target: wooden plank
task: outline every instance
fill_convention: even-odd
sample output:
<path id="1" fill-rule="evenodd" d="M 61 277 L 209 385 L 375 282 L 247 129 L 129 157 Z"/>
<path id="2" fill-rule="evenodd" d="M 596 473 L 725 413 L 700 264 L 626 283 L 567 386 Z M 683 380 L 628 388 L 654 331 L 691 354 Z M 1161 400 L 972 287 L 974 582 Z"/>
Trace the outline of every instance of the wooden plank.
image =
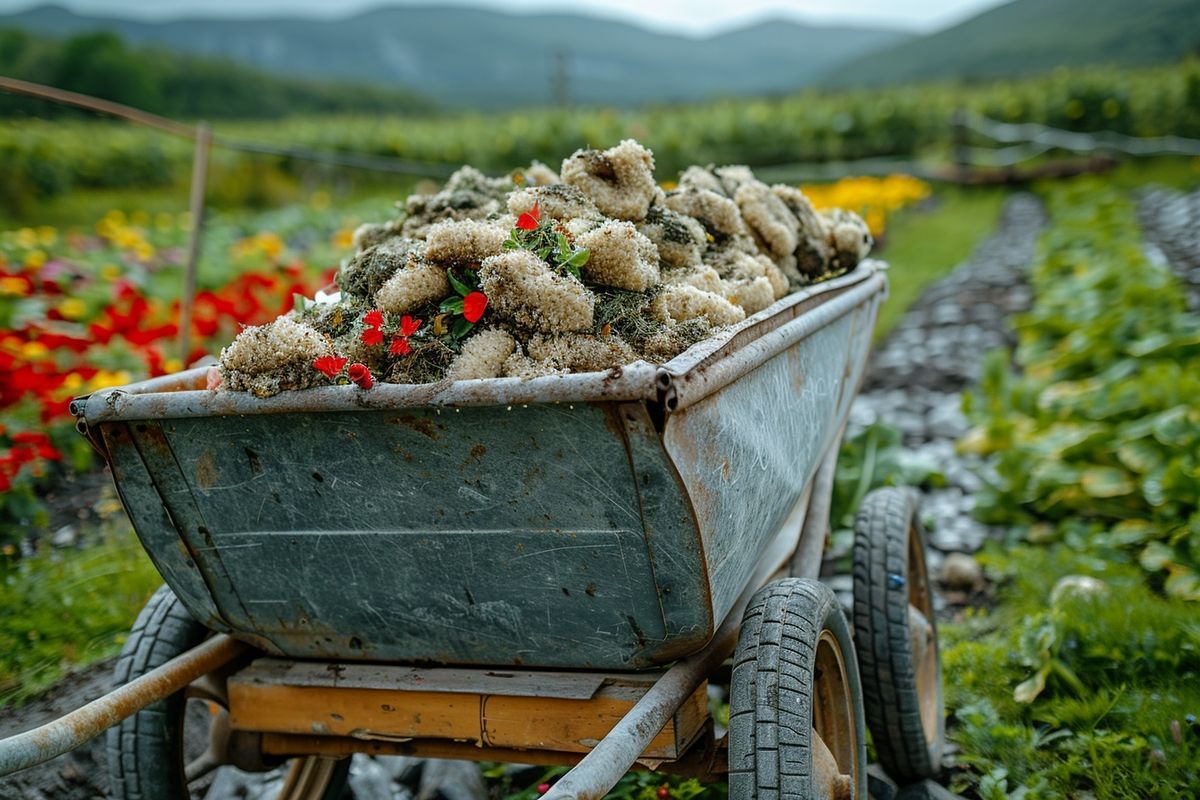
<path id="1" fill-rule="evenodd" d="M 237 675 L 237 681 L 267 685 L 272 684 L 302 687 L 350 688 L 441 693 L 461 693 L 587 700 L 605 683 L 605 674 L 497 669 L 418 668 L 381 664 L 300 662 L 281 659 L 261 658 Z M 646 677 L 651 684 L 658 673 Z"/>
<path id="2" fill-rule="evenodd" d="M 247 684 L 230 680 L 229 691 L 231 725 L 234 729 L 266 732 L 333 735 L 357 738 L 404 739 L 423 737 L 478 742 L 481 738 L 480 695 L 413 692 L 392 692 L 380 690 Z"/>
<path id="3" fill-rule="evenodd" d="M 605 684 L 589 699 L 468 692 L 402 690 L 344 685 L 290 685 L 279 678 L 288 673 L 275 664 L 262 669 L 249 668 L 229 679 L 230 720 L 234 729 L 270 733 L 348 737 L 363 740 L 402 741 L 412 739 L 452 740 L 490 747 L 586 754 L 648 690 L 658 675 L 603 676 L 579 675 L 586 681 L 599 677 Z M 701 731 L 707 718 L 707 686 L 700 686 L 644 753 L 650 759 L 676 759 Z"/>

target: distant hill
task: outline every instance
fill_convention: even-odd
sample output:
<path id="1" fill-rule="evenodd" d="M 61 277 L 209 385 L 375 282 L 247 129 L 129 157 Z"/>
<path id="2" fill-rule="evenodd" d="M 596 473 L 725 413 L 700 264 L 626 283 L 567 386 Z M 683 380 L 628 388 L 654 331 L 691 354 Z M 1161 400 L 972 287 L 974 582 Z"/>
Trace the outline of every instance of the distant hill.
<path id="1" fill-rule="evenodd" d="M 434 108 L 429 100 L 406 90 L 342 81 L 324 81 L 275 75 L 224 60 L 172 52 L 160 47 L 131 49 L 112 31 L 81 33 L 62 40 L 33 35 L 23 30 L 5 28 L 0 23 L 0 74 L 62 88 L 133 106 L 150 112 L 177 117 L 238 118 L 274 118 L 293 115 L 332 113 L 424 113 Z M 0 114 L 37 113 L 62 113 L 62 109 L 17 95 L 0 93 Z"/>
<path id="2" fill-rule="evenodd" d="M 629 24 L 566 13 L 509 14 L 475 8 L 410 6 L 379 9 L 336 20 L 289 17 L 249 19 L 194 18 L 157 22 L 79 15 L 60 7 L 44 6 L 0 17 L 0 27 L 17 27 L 56 37 L 100 29 L 114 31 L 130 42 L 157 45 L 179 51 L 228 58 L 279 74 L 363 81 L 411 88 L 442 105 L 486 108 L 546 104 L 565 94 L 572 102 L 627 105 L 700 99 L 714 96 L 779 93 L 796 89 L 848 60 L 911 39 L 913 34 L 886 28 L 810 26 L 787 20 L 774 20 L 711 37 L 694 38 L 650 31 Z"/>
<path id="3" fill-rule="evenodd" d="M 1190 52 L 1200 52 L 1200 2 L 1196 0 L 1015 0 L 934 34 L 885 47 L 827 72 L 820 83 L 836 88 L 900 83 L 921 80 L 990 78 L 1042 71 L 1061 65 L 1107 64 L 1144 65 L 1175 61 Z"/>

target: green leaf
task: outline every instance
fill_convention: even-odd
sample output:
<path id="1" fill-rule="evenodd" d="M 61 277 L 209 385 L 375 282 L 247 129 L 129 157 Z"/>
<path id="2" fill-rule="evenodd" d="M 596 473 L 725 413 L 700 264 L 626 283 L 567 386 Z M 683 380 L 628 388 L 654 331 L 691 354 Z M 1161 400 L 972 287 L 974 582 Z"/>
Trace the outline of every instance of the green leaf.
<path id="1" fill-rule="evenodd" d="M 442 301 L 438 308 L 441 313 L 450 313 L 459 314 L 463 313 L 464 305 L 464 301 L 462 297 L 451 297 Z"/>
<path id="2" fill-rule="evenodd" d="M 451 332 L 452 336 L 456 339 L 461 339 L 474 328 L 475 324 L 470 322 L 464 318 L 460 318 L 455 322 Z"/>
<path id="3" fill-rule="evenodd" d="M 587 249 L 581 249 L 575 251 L 564 263 L 565 266 L 579 268 L 587 264 L 590 257 L 590 251 Z"/>
<path id="4" fill-rule="evenodd" d="M 455 276 L 452 269 L 447 269 L 447 276 L 453 288 L 460 296 L 464 297 L 472 291 L 470 287 L 459 280 Z"/>
<path id="5" fill-rule="evenodd" d="M 1190 421 L 1189 409 L 1185 406 L 1177 406 L 1158 415 L 1153 428 L 1154 436 L 1159 442 L 1170 447 L 1183 447 L 1189 445 L 1196 436 L 1196 428 Z"/>
<path id="6" fill-rule="evenodd" d="M 1020 684 L 1014 689 L 1013 696 L 1014 701 L 1021 704 L 1031 703 L 1044 691 L 1046 679 L 1052 668 L 1051 664 L 1047 664 L 1042 667 L 1032 676 Z"/>
<path id="7" fill-rule="evenodd" d="M 1122 464 L 1134 472 L 1141 474 L 1146 474 L 1163 466 L 1164 458 L 1160 447 L 1153 443 L 1144 439 L 1125 442 L 1117 447 L 1117 456 Z"/>
<path id="8" fill-rule="evenodd" d="M 1114 467 L 1092 467 L 1083 471 L 1080 481 L 1083 490 L 1090 496 L 1096 498 L 1116 497 L 1130 494 L 1135 490 L 1136 486 L 1125 471 Z"/>

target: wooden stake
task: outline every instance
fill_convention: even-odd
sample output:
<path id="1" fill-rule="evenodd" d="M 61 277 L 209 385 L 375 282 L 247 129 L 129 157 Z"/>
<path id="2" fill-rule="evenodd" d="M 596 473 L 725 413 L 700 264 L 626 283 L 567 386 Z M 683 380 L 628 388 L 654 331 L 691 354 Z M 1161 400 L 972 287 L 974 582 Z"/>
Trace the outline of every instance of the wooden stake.
<path id="1" fill-rule="evenodd" d="M 211 126 L 203 121 L 197 124 L 189 206 L 191 217 L 191 226 L 183 290 L 181 300 L 179 324 L 179 338 L 180 358 L 186 369 L 191 346 L 191 327 L 198 261 L 200 255 L 208 165 L 213 139 Z"/>

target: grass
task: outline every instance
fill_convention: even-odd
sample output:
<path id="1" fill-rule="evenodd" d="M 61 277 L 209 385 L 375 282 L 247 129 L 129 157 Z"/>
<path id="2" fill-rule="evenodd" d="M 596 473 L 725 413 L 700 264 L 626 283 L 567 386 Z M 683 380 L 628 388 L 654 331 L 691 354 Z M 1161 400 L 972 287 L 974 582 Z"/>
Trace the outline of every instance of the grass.
<path id="1" fill-rule="evenodd" d="M 161 581 L 122 514 L 103 524 L 100 543 L 83 550 L 62 550 L 18 560 L 4 559 L 0 564 L 0 707 L 26 700 L 59 680 L 66 672 L 118 653 L 140 609 Z"/>
<path id="2" fill-rule="evenodd" d="M 944 276 L 970 255 L 976 244 L 993 230 L 1008 190 L 997 188 L 964 188 L 940 185 L 935 188 L 932 203 L 905 209 L 889 218 L 885 242 L 876 255 L 889 263 L 890 296 L 881 309 L 875 332 L 875 341 L 881 341 L 917 299 L 928 284 Z"/>
<path id="3" fill-rule="evenodd" d="M 972 788 L 985 800 L 1015 797 L 1160 798 L 1194 796 L 1200 791 L 1200 729 L 1194 722 L 1200 710 L 1200 630 L 1193 603 L 1162 597 L 1148 588 L 1138 567 L 1061 546 L 1047 547 L 994 547 L 980 559 L 1001 584 L 1000 603 L 993 611 L 976 611 L 941 630 L 947 704 L 953 715 L 950 739 L 960 747 L 959 766 L 972 768 L 956 776 L 956 789 Z M 1096 577 L 1100 588 L 1054 592 L 1055 585 L 1066 575 Z M 1035 698 L 1017 700 L 1018 689 L 1043 671 L 1043 683 Z"/>

